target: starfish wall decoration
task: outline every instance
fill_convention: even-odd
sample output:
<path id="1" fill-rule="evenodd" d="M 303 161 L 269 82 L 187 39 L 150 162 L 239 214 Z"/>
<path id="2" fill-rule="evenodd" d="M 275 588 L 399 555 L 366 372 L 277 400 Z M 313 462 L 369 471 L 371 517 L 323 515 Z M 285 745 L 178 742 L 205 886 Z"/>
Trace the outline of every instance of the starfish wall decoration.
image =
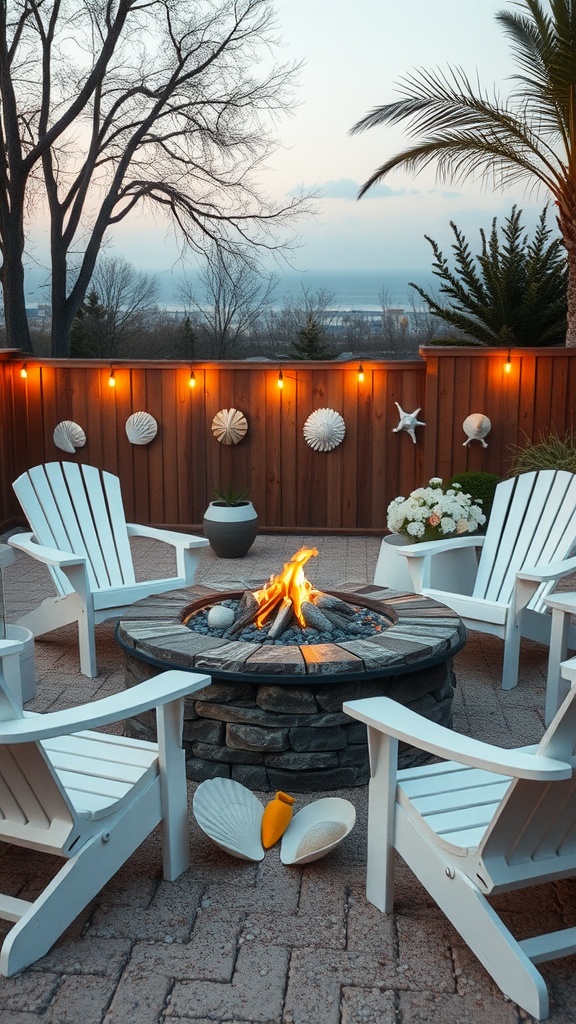
<path id="1" fill-rule="evenodd" d="M 406 413 L 399 404 L 398 402 L 395 402 L 400 418 L 398 425 L 393 430 L 393 432 L 399 432 L 403 430 L 407 432 L 412 437 L 413 443 L 416 443 L 415 430 L 416 426 L 425 425 L 425 422 L 417 420 L 417 414 L 421 411 L 419 407 L 411 413 Z"/>

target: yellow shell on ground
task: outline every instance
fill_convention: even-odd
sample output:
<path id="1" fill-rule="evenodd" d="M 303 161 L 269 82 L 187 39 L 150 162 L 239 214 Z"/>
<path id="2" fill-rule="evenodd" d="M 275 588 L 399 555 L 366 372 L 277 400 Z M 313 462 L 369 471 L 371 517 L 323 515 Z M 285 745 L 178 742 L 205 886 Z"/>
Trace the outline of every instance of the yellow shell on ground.
<path id="1" fill-rule="evenodd" d="M 72 453 L 78 448 L 83 447 L 86 443 L 86 435 L 82 428 L 75 422 L 68 420 L 63 420 L 55 428 L 53 434 L 53 440 L 55 445 L 62 450 L 67 452 Z"/>
<path id="2" fill-rule="evenodd" d="M 331 409 L 323 408 L 315 411 L 309 416 L 304 425 L 303 432 L 305 439 L 312 448 L 319 451 L 328 451 L 333 449 L 341 443 L 345 435 L 345 422 L 340 414 Z"/>
<path id="3" fill-rule="evenodd" d="M 244 414 L 239 410 L 233 408 L 229 409 L 222 409 L 214 416 L 211 429 L 216 439 L 220 442 L 227 445 L 234 445 L 239 443 L 246 435 L 248 428 L 247 420 Z"/>
<path id="4" fill-rule="evenodd" d="M 158 428 L 157 420 L 147 412 L 140 411 L 131 415 L 126 422 L 126 432 L 128 439 L 132 444 L 141 445 L 145 445 L 151 442 L 155 438 Z"/>

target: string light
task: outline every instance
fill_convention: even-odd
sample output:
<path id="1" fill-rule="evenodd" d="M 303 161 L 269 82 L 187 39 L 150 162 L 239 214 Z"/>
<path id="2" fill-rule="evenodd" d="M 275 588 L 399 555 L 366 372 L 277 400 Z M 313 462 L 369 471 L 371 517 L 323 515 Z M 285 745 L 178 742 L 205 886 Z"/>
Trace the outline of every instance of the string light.
<path id="1" fill-rule="evenodd" d="M 27 363 L 25 362 L 24 362 L 21 369 L 20 374 L 21 378 L 26 379 L 28 375 L 27 367 Z"/>
<path id="2" fill-rule="evenodd" d="M 284 379 L 282 370 L 280 368 L 278 376 L 277 385 L 279 389 L 282 389 L 284 385 Z"/>
<path id="3" fill-rule="evenodd" d="M 196 384 L 196 380 L 194 371 L 191 368 L 188 384 L 189 388 L 191 389 L 195 388 Z"/>
<path id="4" fill-rule="evenodd" d="M 505 373 L 509 374 L 511 371 L 511 356 L 510 351 L 509 349 L 508 354 L 506 361 L 504 365 L 504 369 Z"/>
<path id="5" fill-rule="evenodd" d="M 110 372 L 108 382 L 109 387 L 114 388 L 116 385 L 115 372 L 113 368 L 110 368 Z"/>
<path id="6" fill-rule="evenodd" d="M 357 377 L 358 382 L 363 382 L 365 378 L 363 365 L 361 361 L 358 366 Z"/>

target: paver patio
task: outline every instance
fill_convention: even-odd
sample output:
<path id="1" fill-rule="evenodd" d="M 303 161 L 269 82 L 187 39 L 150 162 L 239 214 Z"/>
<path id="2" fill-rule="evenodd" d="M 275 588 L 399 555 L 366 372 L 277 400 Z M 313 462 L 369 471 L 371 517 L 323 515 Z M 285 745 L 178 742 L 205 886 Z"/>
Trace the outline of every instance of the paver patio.
<path id="1" fill-rule="evenodd" d="M 366 791 L 362 788 L 335 792 L 356 804 L 358 819 L 352 834 L 328 858 L 300 868 L 282 866 L 275 847 L 259 865 L 236 860 L 217 849 L 190 818 L 193 867 L 173 884 L 161 880 L 158 834 L 154 833 L 92 903 L 47 956 L 13 979 L 0 979 L 1 1024 L 128 1024 L 410 1024 L 515 1024 L 532 1019 L 505 999 L 412 875 L 399 864 L 395 914 L 386 918 L 365 900 Z M 455 729 L 508 747 L 537 741 L 542 734 L 547 650 L 527 641 L 523 643 L 519 687 L 506 693 L 500 689 L 501 641 L 471 632 L 466 646 L 454 659 L 458 685 L 454 705 Z M 308 577 L 321 588 L 343 580 L 372 581 L 380 540 L 374 537 L 260 535 L 246 558 L 239 561 L 217 559 L 209 549 L 201 551 L 197 582 L 226 585 L 258 579 L 277 571 L 302 544 L 318 547 L 319 556 L 309 564 Z M 100 675 L 93 681 L 79 674 L 76 631 L 70 626 L 35 643 L 37 694 L 29 709 L 44 711 L 88 701 L 123 688 L 122 656 L 114 640 L 114 625 L 110 621 L 96 628 Z M 550 929 L 576 924 L 576 880 L 497 897 L 518 934 L 539 930 L 543 917 Z M 44 885 L 53 867 L 45 856 L 29 851 L 0 846 L 0 886 L 26 899 Z M 46 570 L 21 554 L 4 575 L 10 622 L 53 591 Z M 572 957 L 542 966 L 551 994 L 550 1024 L 573 1024 L 576 1019 L 576 974 Z M 164 546 L 139 542 L 135 561 L 159 576 L 166 573 Z M 297 808 L 323 794 L 297 794 Z"/>

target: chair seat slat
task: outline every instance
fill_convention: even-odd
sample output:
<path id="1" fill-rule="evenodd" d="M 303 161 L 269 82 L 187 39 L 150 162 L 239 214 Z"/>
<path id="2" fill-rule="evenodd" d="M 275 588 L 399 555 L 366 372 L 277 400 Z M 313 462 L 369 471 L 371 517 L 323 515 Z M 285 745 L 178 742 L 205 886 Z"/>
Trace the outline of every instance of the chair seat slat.
<path id="1" fill-rule="evenodd" d="M 122 743 L 122 737 L 109 736 L 108 741 L 103 741 L 98 737 L 106 734 L 98 734 L 94 732 L 87 736 L 73 735 L 53 738 L 42 743 L 44 749 L 49 752 L 52 761 L 56 764 L 56 756 L 62 754 L 79 758 L 95 758 L 105 765 L 110 767 L 116 764 L 134 768 L 147 768 L 157 755 L 157 746 L 152 744 L 148 750 Z"/>

